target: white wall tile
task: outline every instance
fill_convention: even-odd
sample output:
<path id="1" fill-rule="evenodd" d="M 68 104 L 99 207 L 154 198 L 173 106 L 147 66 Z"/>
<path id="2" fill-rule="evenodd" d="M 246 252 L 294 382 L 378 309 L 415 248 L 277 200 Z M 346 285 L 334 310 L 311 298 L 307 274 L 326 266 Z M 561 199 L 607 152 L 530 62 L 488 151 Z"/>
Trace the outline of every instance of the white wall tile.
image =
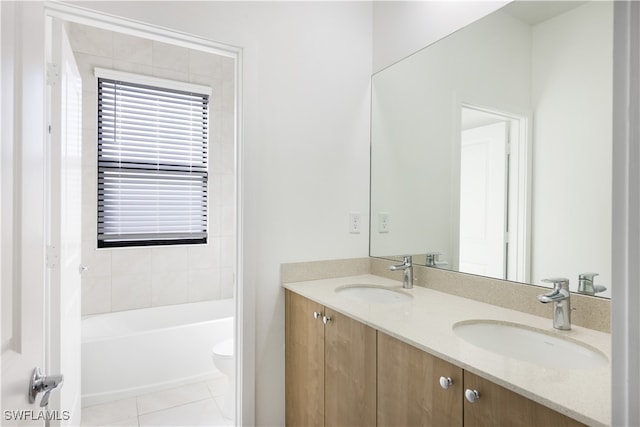
<path id="1" fill-rule="evenodd" d="M 185 48 L 164 43 L 153 41 L 153 67 L 172 70 L 184 73 L 188 73 L 189 69 L 189 50 Z"/>
<path id="2" fill-rule="evenodd" d="M 188 268 L 191 270 L 211 268 L 220 268 L 220 238 L 210 237 L 208 239 L 209 243 L 206 245 L 189 246 L 188 250 Z"/>
<path id="3" fill-rule="evenodd" d="M 187 303 L 188 273 L 185 267 L 183 270 L 163 271 L 154 270 L 152 273 L 152 306 L 158 306 Z"/>
<path id="4" fill-rule="evenodd" d="M 233 110 L 223 111 L 225 84 L 223 76 L 229 79 L 233 88 L 233 59 L 135 37 L 73 24 L 74 52 L 83 80 L 83 166 L 82 221 L 83 259 L 90 268 L 85 275 L 91 279 L 100 278 L 100 282 L 91 282 L 86 292 L 92 292 L 83 307 L 83 313 L 124 310 L 144 307 L 221 298 L 224 276 L 226 297 L 233 290 L 229 282 L 232 273 L 220 270 L 222 263 L 219 236 L 233 233 L 233 156 Z M 211 180 L 217 184 L 210 184 L 209 244 L 205 246 L 110 249 L 95 250 L 97 229 L 97 190 L 96 186 L 97 150 L 97 83 L 94 74 L 94 67 L 106 68 L 176 80 L 194 82 L 212 87 L 212 98 L 210 106 L 211 136 Z"/>
<path id="5" fill-rule="evenodd" d="M 113 32 L 85 25 L 70 23 L 69 28 L 69 40 L 74 51 L 98 56 L 113 57 Z"/>
<path id="6" fill-rule="evenodd" d="M 126 72 L 142 75 L 149 76 L 153 76 L 153 67 L 149 65 L 140 64 L 123 60 L 113 60 L 113 69 Z"/>
<path id="7" fill-rule="evenodd" d="M 98 250 L 94 248 L 96 244 L 92 242 L 91 246 L 85 249 L 83 245 L 82 258 L 82 264 L 88 268 L 82 275 L 82 278 L 89 277 L 111 277 L 111 258 L 112 254 L 111 251 L 102 249 Z"/>
<path id="8" fill-rule="evenodd" d="M 109 57 L 102 57 L 88 54 L 78 53 L 74 53 L 79 70 L 82 78 L 83 92 L 88 92 L 97 93 L 97 80 L 94 73 L 95 67 L 109 69 L 113 68 L 113 60 Z M 91 127 L 96 128 L 95 124 Z"/>
<path id="9" fill-rule="evenodd" d="M 235 242 L 235 236 L 224 236 L 220 238 L 221 244 L 221 267 L 233 267 L 235 263 L 235 251 L 236 247 Z"/>
<path id="10" fill-rule="evenodd" d="M 191 74 L 195 74 L 208 75 L 208 76 L 220 78 L 223 70 L 222 66 L 223 62 L 223 57 L 213 54 L 195 50 L 188 50 L 189 58 L 189 63 L 188 72 Z"/>
<path id="11" fill-rule="evenodd" d="M 221 295 L 220 273 L 220 269 L 216 269 L 208 268 L 209 269 L 195 270 L 189 270 L 188 291 L 188 302 L 194 302 L 216 299 L 220 299 Z"/>
<path id="12" fill-rule="evenodd" d="M 110 276 L 85 276 L 85 273 L 81 277 L 81 311 L 82 315 L 110 312 L 111 310 L 111 281 Z"/>
<path id="13" fill-rule="evenodd" d="M 112 279 L 112 286 L 111 301 L 112 311 L 118 311 L 127 310 L 150 307 L 152 298 L 151 281 L 150 274 L 132 274 L 128 275 L 114 275 Z"/>
<path id="14" fill-rule="evenodd" d="M 121 60 L 138 64 L 151 66 L 153 63 L 153 41 L 151 40 L 119 33 L 113 33 L 113 56 L 114 60 Z"/>
<path id="15" fill-rule="evenodd" d="M 95 168 L 97 164 L 97 130 L 94 128 L 82 128 L 82 166 L 83 170 L 87 167 L 91 167 Z M 84 180 L 84 174 L 83 177 Z"/>
<path id="16" fill-rule="evenodd" d="M 234 270 L 233 268 L 221 268 L 221 298 L 231 298 L 235 296 Z"/>
<path id="17" fill-rule="evenodd" d="M 151 268 L 153 272 L 163 272 L 181 270 L 186 270 L 188 265 L 188 246 L 165 246 L 163 247 L 156 247 L 147 249 L 151 251 Z"/>
<path id="18" fill-rule="evenodd" d="M 150 279 L 151 271 L 151 252 L 150 248 L 133 248 L 129 249 L 118 249 L 112 250 L 112 271 L 114 276 L 125 276 L 135 274 L 148 276 Z"/>
<path id="19" fill-rule="evenodd" d="M 82 129 L 90 129 L 97 130 L 97 119 L 98 115 L 97 98 L 97 92 L 83 91 L 83 95 L 82 116 Z"/>
<path id="20" fill-rule="evenodd" d="M 153 70 L 153 76 L 165 79 L 177 81 L 188 81 L 188 73 L 171 69 L 158 68 L 154 67 Z"/>

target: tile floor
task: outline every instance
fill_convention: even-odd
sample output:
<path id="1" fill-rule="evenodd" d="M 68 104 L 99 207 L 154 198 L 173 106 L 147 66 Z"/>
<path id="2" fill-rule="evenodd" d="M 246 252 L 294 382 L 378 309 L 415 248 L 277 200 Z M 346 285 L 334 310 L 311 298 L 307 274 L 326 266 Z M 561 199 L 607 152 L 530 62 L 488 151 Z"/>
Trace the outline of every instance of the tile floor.
<path id="1" fill-rule="evenodd" d="M 224 418 L 221 412 L 227 380 L 224 375 L 208 381 L 195 383 L 183 386 L 98 405 L 83 407 L 82 412 L 82 419 L 81 426 L 85 427 L 94 426 L 98 427 L 133 426 L 141 427 L 152 426 L 234 426 L 233 420 Z"/>

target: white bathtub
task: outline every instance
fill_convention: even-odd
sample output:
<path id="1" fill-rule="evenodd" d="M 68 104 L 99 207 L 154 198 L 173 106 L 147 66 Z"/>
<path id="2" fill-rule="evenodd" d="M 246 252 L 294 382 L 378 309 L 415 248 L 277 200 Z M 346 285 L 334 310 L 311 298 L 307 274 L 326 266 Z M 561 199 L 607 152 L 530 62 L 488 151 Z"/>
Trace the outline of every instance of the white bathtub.
<path id="1" fill-rule="evenodd" d="M 220 300 L 102 314 L 86 317 L 82 321 L 82 405 L 86 406 L 124 398 L 210 378 L 217 373 L 211 358 L 212 348 L 216 343 L 233 337 L 233 324 L 234 304 L 233 299 Z"/>

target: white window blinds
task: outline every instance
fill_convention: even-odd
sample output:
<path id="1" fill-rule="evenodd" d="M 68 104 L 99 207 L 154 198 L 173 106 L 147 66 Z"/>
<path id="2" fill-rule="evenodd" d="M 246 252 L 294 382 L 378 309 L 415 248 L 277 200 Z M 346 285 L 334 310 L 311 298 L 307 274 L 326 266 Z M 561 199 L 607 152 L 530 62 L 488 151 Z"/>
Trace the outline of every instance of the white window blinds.
<path id="1" fill-rule="evenodd" d="M 106 247 L 206 243 L 207 235 L 208 123 L 208 95 L 104 78 L 98 78 L 98 247 Z"/>

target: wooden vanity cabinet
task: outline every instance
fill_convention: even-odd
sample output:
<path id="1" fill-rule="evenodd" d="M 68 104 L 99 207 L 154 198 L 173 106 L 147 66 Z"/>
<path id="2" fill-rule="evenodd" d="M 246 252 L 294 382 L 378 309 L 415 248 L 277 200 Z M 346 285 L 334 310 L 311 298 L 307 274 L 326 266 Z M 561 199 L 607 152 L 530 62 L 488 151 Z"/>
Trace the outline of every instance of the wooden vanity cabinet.
<path id="1" fill-rule="evenodd" d="M 321 321 L 313 317 L 313 312 L 322 313 L 323 306 L 287 290 L 285 294 L 285 388 L 286 410 L 286 426 L 324 426 L 324 326 Z"/>
<path id="2" fill-rule="evenodd" d="M 286 422 L 287 426 L 376 426 L 376 330 L 287 290 L 285 294 L 285 367 Z"/>
<path id="3" fill-rule="evenodd" d="M 524 397 L 483 378 L 469 372 L 464 371 L 464 389 L 477 390 L 481 396 L 474 404 L 464 399 L 464 427 L 537 427 L 541 426 L 550 427 L 573 427 L 584 426 L 584 424 Z"/>
<path id="4" fill-rule="evenodd" d="M 508 427 L 565 427 L 584 426 L 577 421 L 392 337 L 290 291 L 285 290 L 285 366 L 286 426 L 367 426 Z M 472 404 L 464 397 L 466 389 L 478 391 L 480 398 Z M 440 386 L 440 377 L 451 378 L 451 383 L 446 390 Z"/>
<path id="5" fill-rule="evenodd" d="M 381 332 L 378 332 L 378 389 L 377 426 L 438 426 L 458 427 L 463 425 L 463 370 L 443 360 Z M 451 378 L 451 383 L 446 390 L 440 386 L 440 377 Z"/>

